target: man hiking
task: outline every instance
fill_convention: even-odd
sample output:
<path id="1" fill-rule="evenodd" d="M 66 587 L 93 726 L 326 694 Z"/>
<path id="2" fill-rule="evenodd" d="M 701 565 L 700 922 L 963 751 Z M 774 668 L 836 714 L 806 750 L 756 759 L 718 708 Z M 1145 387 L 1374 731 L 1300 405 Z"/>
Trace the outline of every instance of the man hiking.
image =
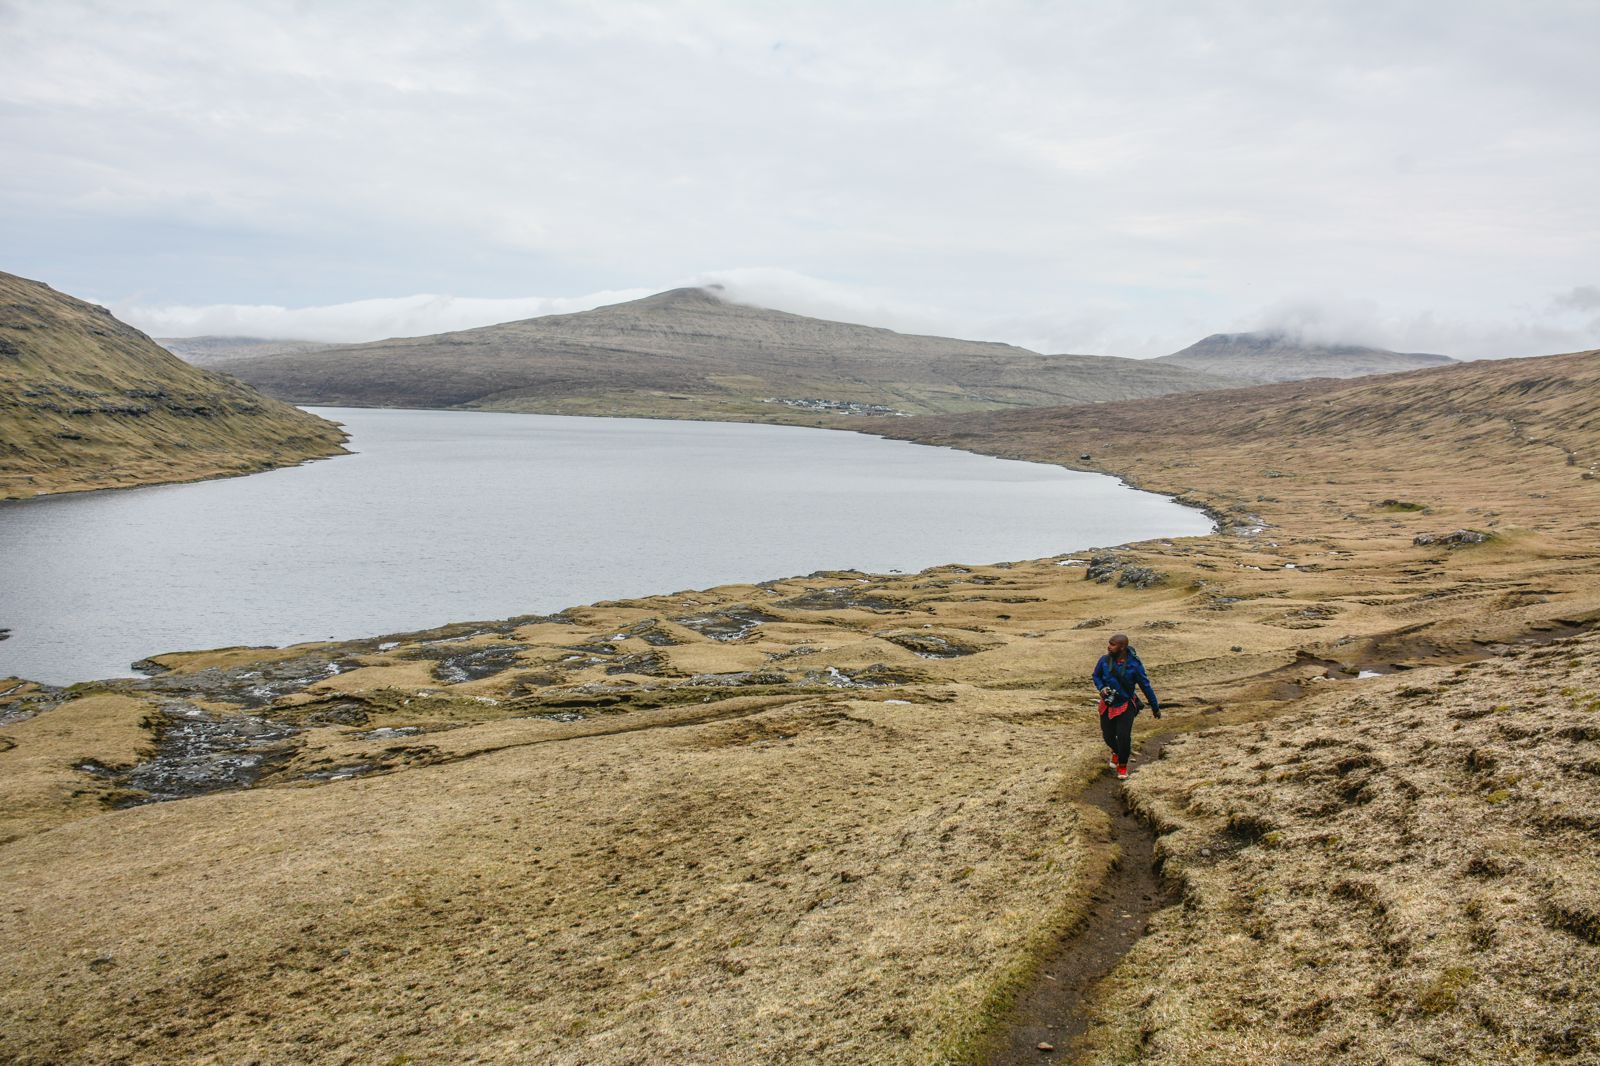
<path id="1" fill-rule="evenodd" d="M 1111 752 L 1109 763 L 1119 780 L 1127 779 L 1134 719 L 1140 709 L 1137 690 L 1141 689 L 1148 699 L 1152 713 L 1157 720 L 1161 717 L 1159 704 L 1144 667 L 1129 643 L 1127 634 L 1117 633 L 1108 640 L 1107 654 L 1099 659 L 1092 676 L 1100 697 L 1098 706 L 1103 737 Z"/>

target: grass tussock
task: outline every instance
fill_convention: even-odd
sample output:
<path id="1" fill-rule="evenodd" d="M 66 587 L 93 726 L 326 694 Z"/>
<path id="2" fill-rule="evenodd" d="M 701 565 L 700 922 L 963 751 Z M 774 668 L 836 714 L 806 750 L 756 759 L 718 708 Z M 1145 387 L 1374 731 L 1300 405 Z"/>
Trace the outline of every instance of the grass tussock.
<path id="1" fill-rule="evenodd" d="M 1171 911 L 1102 991 L 1089 1062 L 1224 1063 L 1308 1060 L 1493 1063 L 1600 1057 L 1600 988 L 1591 979 L 1600 963 L 1600 856 L 1593 843 L 1600 826 L 1600 786 L 1583 767 L 1600 752 L 1600 736 L 1579 694 L 1600 681 L 1600 638 L 1591 636 L 1464 668 L 1421 671 L 1432 686 L 1378 684 L 1357 695 L 1329 695 L 1278 721 L 1210 731 L 1171 743 L 1166 758 L 1130 786 L 1141 804 L 1163 815 L 1168 870 L 1183 877 L 1188 905 Z M 1569 698 L 1537 682 L 1557 669 L 1578 687 Z M 1239 832 L 1269 811 L 1276 830 Z M 1506 692 L 1521 690 L 1526 697 L 1512 706 L 1500 702 Z"/>

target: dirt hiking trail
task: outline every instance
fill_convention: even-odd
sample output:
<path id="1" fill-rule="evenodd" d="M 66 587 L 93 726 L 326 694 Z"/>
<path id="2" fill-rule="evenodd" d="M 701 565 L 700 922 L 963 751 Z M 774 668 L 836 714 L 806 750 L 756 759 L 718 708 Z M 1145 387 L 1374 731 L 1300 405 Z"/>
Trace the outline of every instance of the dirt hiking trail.
<path id="1" fill-rule="evenodd" d="M 1077 800 L 1106 814 L 1106 842 L 1116 847 L 1118 856 L 1094 894 L 1082 920 L 1046 955 L 1036 983 L 1019 997 L 1006 1037 L 985 1060 L 986 1066 L 1074 1062 L 1074 1046 L 1088 1027 L 1086 1007 L 1091 992 L 1143 935 L 1154 912 L 1175 902 L 1174 888 L 1163 880 L 1155 863 L 1155 834 L 1151 826 L 1133 812 L 1126 803 L 1122 785 L 1109 770 L 1098 775 Z M 1172 734 L 1164 733 L 1149 737 L 1134 754 L 1134 768 L 1158 759 Z"/>

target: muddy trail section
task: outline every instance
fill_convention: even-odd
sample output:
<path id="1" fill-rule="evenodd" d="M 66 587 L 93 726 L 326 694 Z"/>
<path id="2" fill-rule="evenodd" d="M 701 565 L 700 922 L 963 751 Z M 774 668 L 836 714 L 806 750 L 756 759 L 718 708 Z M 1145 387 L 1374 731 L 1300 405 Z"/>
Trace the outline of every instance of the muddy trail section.
<path id="1" fill-rule="evenodd" d="M 1087 1029 L 1090 994 L 1144 934 L 1152 914 L 1177 902 L 1176 888 L 1165 881 L 1156 867 L 1154 830 L 1126 806 L 1121 786 L 1109 770 L 1098 775 L 1078 800 L 1107 814 L 1109 842 L 1118 848 L 1118 857 L 1091 898 L 1089 909 L 1071 931 L 1045 956 L 1036 983 L 1020 995 L 1005 1033 L 984 1061 L 985 1066 L 1073 1062 L 1077 1043 Z M 1160 734 L 1147 739 L 1135 755 L 1134 767 L 1157 760 L 1172 734 Z"/>

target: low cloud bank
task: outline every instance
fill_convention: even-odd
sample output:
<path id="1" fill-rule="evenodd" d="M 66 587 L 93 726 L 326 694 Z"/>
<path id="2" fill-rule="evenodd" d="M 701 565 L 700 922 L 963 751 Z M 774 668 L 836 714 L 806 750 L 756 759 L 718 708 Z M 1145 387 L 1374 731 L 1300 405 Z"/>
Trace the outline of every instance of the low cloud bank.
<path id="1" fill-rule="evenodd" d="M 546 315 L 576 312 L 650 295 L 650 289 L 602 291 L 581 296 L 490 299 L 427 294 L 300 308 L 265 305 L 226 304 L 199 306 L 111 305 L 117 316 L 156 337 L 231 336 L 351 343 L 406 336 L 417 336 L 472 328 Z"/>
<path id="2" fill-rule="evenodd" d="M 803 315 L 917 333 L 1004 342 L 1047 353 L 1083 353 L 1147 357 L 1175 352 L 1211 332 L 1276 331 L 1311 342 L 1359 344 L 1401 351 L 1432 352 L 1467 359 L 1549 354 L 1600 347 L 1600 286 L 1582 285 L 1548 296 L 1539 307 L 1511 307 L 1495 318 L 1421 312 L 1401 313 L 1373 301 L 1312 298 L 1280 301 L 1229 322 L 1164 321 L 1133 305 L 1051 307 L 1027 314 L 997 314 L 983 307 L 906 300 L 885 289 L 833 281 L 779 268 L 741 268 L 705 272 L 650 288 L 615 289 L 581 295 L 486 299 L 426 294 L 303 308 L 257 305 L 164 306 L 112 304 L 114 313 L 156 337 L 224 335 L 348 343 L 461 330 L 544 315 L 571 313 L 635 299 L 678 286 L 715 286 L 726 300 Z"/>
<path id="3" fill-rule="evenodd" d="M 1241 329 L 1271 330 L 1318 344 L 1356 344 L 1407 352 L 1430 352 L 1462 359 L 1499 358 L 1562 353 L 1600 347 L 1600 286 L 1580 286 L 1553 296 L 1545 307 L 1512 309 L 1501 318 L 1448 317 L 1429 311 L 1400 314 L 1373 301 L 1309 300 L 1284 301 L 1268 307 Z"/>

